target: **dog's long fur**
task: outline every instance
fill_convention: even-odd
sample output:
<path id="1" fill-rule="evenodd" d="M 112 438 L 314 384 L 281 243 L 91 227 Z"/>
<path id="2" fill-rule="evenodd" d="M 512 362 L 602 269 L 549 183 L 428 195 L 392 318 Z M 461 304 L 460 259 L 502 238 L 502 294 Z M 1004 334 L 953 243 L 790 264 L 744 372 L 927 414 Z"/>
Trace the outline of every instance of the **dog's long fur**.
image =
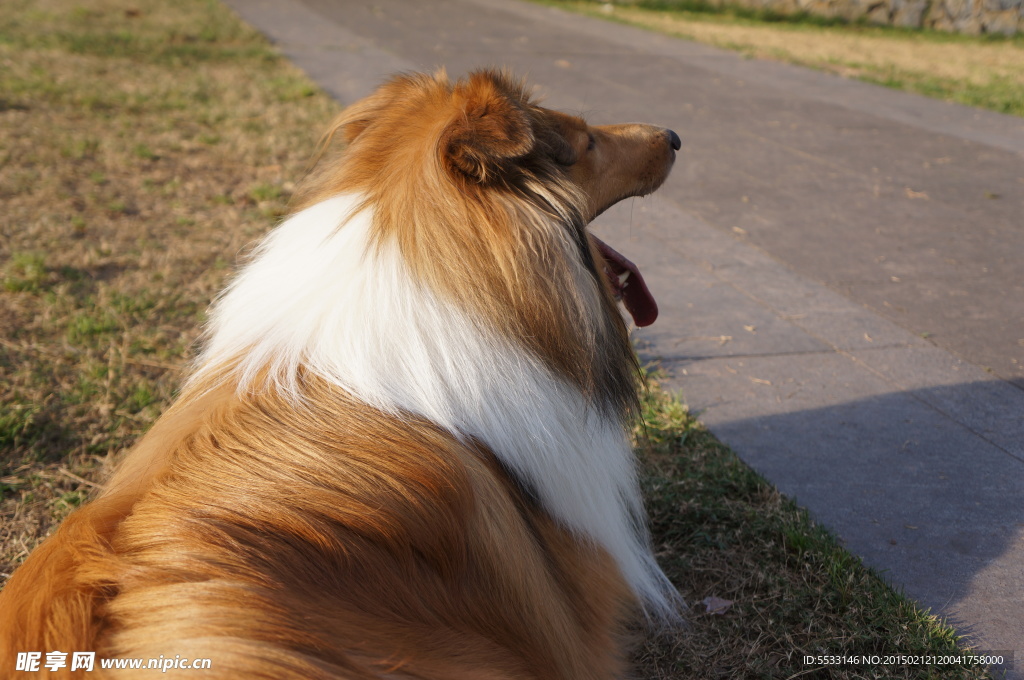
<path id="1" fill-rule="evenodd" d="M 666 178 L 675 154 L 666 131 L 644 125 L 589 127 L 580 119 L 541 108 L 506 74 L 483 70 L 453 84 L 443 74 L 400 76 L 344 113 L 330 131 L 345 147 L 327 155 L 298 196 L 296 212 L 266 239 L 214 307 L 204 353 L 179 399 L 129 455 L 102 496 L 71 516 L 18 570 L 0 596 L 0 663 L 7 672 L 17 651 L 97 651 L 100 657 L 210 657 L 212 676 L 238 678 L 613 678 L 622 675 L 625 624 L 641 610 L 653 619 L 671 617 L 677 597 L 651 555 L 625 424 L 635 406 L 637 377 L 627 334 L 586 222 L 624 196 L 650 193 Z"/>

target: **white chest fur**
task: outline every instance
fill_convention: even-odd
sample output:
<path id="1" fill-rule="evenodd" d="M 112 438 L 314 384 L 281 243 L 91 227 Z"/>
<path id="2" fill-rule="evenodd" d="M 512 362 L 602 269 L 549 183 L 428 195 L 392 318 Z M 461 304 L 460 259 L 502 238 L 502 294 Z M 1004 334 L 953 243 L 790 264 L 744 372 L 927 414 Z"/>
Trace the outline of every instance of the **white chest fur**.
<path id="1" fill-rule="evenodd" d="M 537 494 L 538 500 L 562 525 L 602 545 L 615 558 L 625 576 L 652 614 L 667 614 L 672 607 L 673 591 L 648 550 L 634 461 L 621 423 L 602 415 L 538 359 L 511 339 L 503 338 L 415 282 L 395 246 L 369 247 L 371 216 L 368 210 L 352 216 L 356 198 L 342 195 L 317 204 L 288 219 L 266 238 L 251 261 L 215 304 L 197 377 L 240 356 L 241 385 L 251 387 L 256 376 L 268 368 L 274 387 L 301 399 L 298 379 L 300 368 L 312 371 L 375 407 L 398 416 L 408 412 L 428 419 L 460 437 L 471 436 L 484 443 Z"/>

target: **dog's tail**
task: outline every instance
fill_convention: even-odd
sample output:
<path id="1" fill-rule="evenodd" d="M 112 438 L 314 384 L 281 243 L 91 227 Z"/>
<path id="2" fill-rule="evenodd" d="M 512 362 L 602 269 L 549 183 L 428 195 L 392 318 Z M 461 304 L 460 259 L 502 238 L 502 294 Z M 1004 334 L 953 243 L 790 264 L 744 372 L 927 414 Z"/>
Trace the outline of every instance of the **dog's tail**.
<path id="1" fill-rule="evenodd" d="M 113 595 L 117 570 L 113 568 L 114 556 L 110 548 L 110 538 L 125 513 L 124 497 L 108 497 L 92 503 L 71 515 L 50 538 L 41 545 L 12 576 L 0 594 L 0 668 L 15 671 L 19 652 L 88 651 L 95 649 L 95 640 L 99 632 L 97 609 Z M 50 677 L 73 677 L 69 667 L 54 671 Z"/>

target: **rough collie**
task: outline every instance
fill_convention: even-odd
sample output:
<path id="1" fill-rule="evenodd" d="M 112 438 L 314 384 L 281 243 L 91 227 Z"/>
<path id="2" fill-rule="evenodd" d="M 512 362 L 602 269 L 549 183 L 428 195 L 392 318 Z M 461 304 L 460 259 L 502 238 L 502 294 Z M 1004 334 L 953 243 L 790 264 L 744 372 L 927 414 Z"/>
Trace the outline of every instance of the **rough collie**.
<path id="1" fill-rule="evenodd" d="M 655 320 L 656 306 L 634 266 L 586 231 L 589 220 L 623 198 L 651 193 L 667 178 L 680 142 L 674 131 L 638 124 L 599 126 L 539 106 L 519 82 L 503 72 L 479 71 L 454 83 L 443 74 L 399 76 L 341 114 L 327 135 L 328 150 L 298 193 L 294 212 L 267 237 L 214 305 L 203 352 L 178 400 L 127 457 L 102 495 L 72 515 L 17 571 L 0 597 L 1 676 L 33 661 L 26 653 L 95 652 L 96 658 L 209 659 L 207 672 L 169 668 L 189 677 L 264 678 L 600 679 L 625 673 L 624 643 L 631 619 L 671 619 L 678 597 L 652 556 L 626 426 L 636 404 L 637 372 L 618 298 L 641 326 Z M 78 676 L 69 663 L 53 674 Z"/>

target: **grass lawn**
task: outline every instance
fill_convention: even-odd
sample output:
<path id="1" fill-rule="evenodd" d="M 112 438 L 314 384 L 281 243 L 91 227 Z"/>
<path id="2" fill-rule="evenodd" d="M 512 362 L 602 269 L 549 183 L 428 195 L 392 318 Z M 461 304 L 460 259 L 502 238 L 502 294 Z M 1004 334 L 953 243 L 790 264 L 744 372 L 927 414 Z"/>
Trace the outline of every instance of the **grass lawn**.
<path id="1" fill-rule="evenodd" d="M 239 254 L 281 215 L 319 135 L 338 107 L 220 4 L 207 0 L 5 0 L 0 6 L 0 584 L 53 527 L 101 486 L 122 454 L 172 400 L 210 299 L 222 286 Z M 691 606 L 689 630 L 649 638 L 638 651 L 639 678 L 981 678 L 983 670 L 929 666 L 805 666 L 803 655 L 944 654 L 957 650 L 953 632 L 883 585 L 803 513 L 743 465 L 652 380 L 637 438 L 658 553 Z M 710 596 L 733 603 L 723 614 L 708 613 L 701 602 Z"/>
<path id="2" fill-rule="evenodd" d="M 1008 38 L 993 36 L 974 37 L 924 30 L 912 30 L 854 24 L 849 26 L 809 16 L 785 17 L 761 14 L 751 10 L 702 8 L 697 0 L 651 0 L 618 4 L 573 0 L 535 0 L 546 4 L 740 52 L 750 57 L 783 61 L 920 94 L 1024 117 L 1024 35 Z"/>
<path id="3" fill-rule="evenodd" d="M 301 175 L 321 130 L 337 111 L 337 106 L 276 55 L 266 42 L 217 2 L 6 0 L 0 6 L 0 470 L 0 573 L 7 573 L 50 528 L 104 480 L 118 454 L 151 424 L 173 397 L 209 301 L 221 287 L 240 251 L 283 213 L 293 181 Z"/>

